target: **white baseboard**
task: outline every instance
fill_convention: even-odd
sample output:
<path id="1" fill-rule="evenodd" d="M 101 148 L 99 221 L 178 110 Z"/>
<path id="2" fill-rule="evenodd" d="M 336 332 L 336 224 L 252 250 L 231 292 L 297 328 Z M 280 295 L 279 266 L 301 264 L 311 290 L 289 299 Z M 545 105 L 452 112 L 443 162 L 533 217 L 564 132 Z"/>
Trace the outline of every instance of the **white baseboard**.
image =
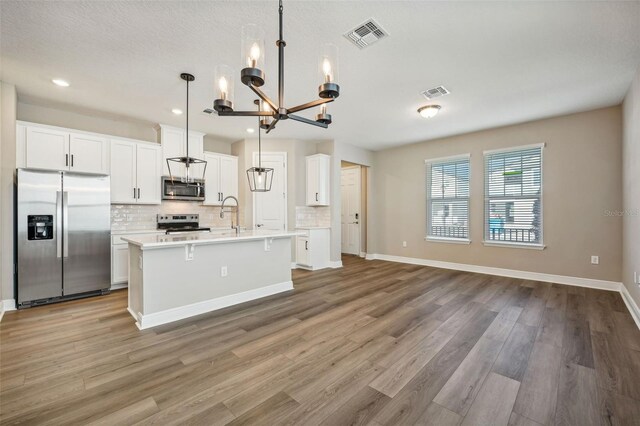
<path id="1" fill-rule="evenodd" d="M 291 269 L 297 269 L 298 267 L 297 263 L 295 262 L 291 262 Z"/>
<path id="2" fill-rule="evenodd" d="M 359 257 L 364 258 L 366 258 L 366 253 L 364 252 L 360 252 Z"/>
<path id="3" fill-rule="evenodd" d="M 5 312 L 10 311 L 16 310 L 16 306 L 15 301 L 14 299 L 6 299 L 4 300 L 0 300 L 0 321 L 1 321 L 3 317 Z"/>
<path id="4" fill-rule="evenodd" d="M 375 254 L 368 253 L 365 255 L 365 259 L 368 260 L 375 260 L 377 255 Z"/>
<path id="5" fill-rule="evenodd" d="M 1 301 L 2 303 L 2 309 L 4 312 L 16 310 L 16 306 L 15 299 L 6 299 Z"/>
<path id="6" fill-rule="evenodd" d="M 329 267 L 332 268 L 339 268 L 343 267 L 342 261 L 330 261 L 329 263 Z"/>
<path id="7" fill-rule="evenodd" d="M 500 268 L 440 261 L 379 254 L 368 255 L 367 259 L 371 260 L 376 259 L 402 263 L 413 264 L 469 272 L 523 279 L 577 286 L 612 291 L 620 291 L 621 283 L 617 282 L 602 280 L 551 274 Z"/>
<path id="8" fill-rule="evenodd" d="M 141 330 L 187 318 L 231 306 L 272 295 L 283 292 L 293 290 L 293 285 L 292 281 L 286 281 L 257 289 L 218 298 L 195 303 L 186 306 L 174 308 L 159 312 L 144 315 L 139 313 L 136 314 L 129 309 L 129 313 L 136 319 L 136 326 Z"/>
<path id="9" fill-rule="evenodd" d="M 623 300 L 635 322 L 640 330 L 640 309 L 628 291 L 628 290 L 624 284 L 620 287 L 620 291 Z"/>
<path id="10" fill-rule="evenodd" d="M 116 284 L 112 284 L 110 288 L 111 291 L 116 290 L 128 288 L 128 283 L 118 283 Z"/>

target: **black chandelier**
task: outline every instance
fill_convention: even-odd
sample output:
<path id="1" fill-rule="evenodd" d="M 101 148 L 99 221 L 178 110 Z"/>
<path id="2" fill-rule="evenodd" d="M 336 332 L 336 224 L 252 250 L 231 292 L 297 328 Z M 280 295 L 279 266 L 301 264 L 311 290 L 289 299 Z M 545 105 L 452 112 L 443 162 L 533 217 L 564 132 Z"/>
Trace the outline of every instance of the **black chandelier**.
<path id="1" fill-rule="evenodd" d="M 330 44 L 323 46 L 319 62 L 319 71 L 321 82 L 318 91 L 320 99 L 289 108 L 284 107 L 284 50 L 286 43 L 283 39 L 283 4 L 279 0 L 279 38 L 276 42 L 278 49 L 278 104 L 271 100 L 260 88 L 265 83 L 264 66 L 264 39 L 262 31 L 255 25 L 251 24 L 243 27 L 242 32 L 242 58 L 245 67 L 241 72 L 241 82 L 250 88 L 262 101 L 262 106 L 256 111 L 233 111 L 233 81 L 231 69 L 225 65 L 219 65 L 216 69 L 216 83 L 218 87 L 218 98 L 214 102 L 213 108 L 219 116 L 257 116 L 261 118 L 260 125 L 269 133 L 279 121 L 289 119 L 316 126 L 326 128 L 332 122 L 331 115 L 327 113 L 327 103 L 334 101 L 339 95 L 340 86 L 336 83 L 337 71 L 337 47 Z M 293 114 L 320 105 L 320 111 L 313 120 Z"/>

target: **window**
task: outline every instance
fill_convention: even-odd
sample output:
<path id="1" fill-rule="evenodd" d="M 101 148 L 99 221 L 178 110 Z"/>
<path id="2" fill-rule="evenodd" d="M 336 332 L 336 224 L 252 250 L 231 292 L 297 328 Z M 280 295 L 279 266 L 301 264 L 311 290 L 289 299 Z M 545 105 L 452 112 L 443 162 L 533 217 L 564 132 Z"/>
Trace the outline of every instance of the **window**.
<path id="1" fill-rule="evenodd" d="M 503 244 L 542 245 L 542 151 L 543 145 L 536 145 L 509 150 L 485 152 L 485 242 Z"/>
<path id="2" fill-rule="evenodd" d="M 469 242 L 469 155 L 465 155 L 442 159 L 426 160 L 427 176 L 427 239 L 458 241 Z"/>

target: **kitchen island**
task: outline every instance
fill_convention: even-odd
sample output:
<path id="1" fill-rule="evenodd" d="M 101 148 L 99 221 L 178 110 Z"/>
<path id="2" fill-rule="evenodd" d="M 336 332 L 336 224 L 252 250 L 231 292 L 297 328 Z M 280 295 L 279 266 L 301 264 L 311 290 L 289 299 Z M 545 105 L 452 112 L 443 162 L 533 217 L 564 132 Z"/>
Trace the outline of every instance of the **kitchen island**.
<path id="1" fill-rule="evenodd" d="M 176 235 L 158 235 L 132 236 L 122 239 L 129 244 L 129 280 L 128 309 L 140 330 L 171 322 L 293 289 L 291 274 L 291 241 L 299 232 L 261 230 L 257 231 L 244 231 L 237 235 L 234 230 L 224 234 L 206 233 L 191 233 Z"/>

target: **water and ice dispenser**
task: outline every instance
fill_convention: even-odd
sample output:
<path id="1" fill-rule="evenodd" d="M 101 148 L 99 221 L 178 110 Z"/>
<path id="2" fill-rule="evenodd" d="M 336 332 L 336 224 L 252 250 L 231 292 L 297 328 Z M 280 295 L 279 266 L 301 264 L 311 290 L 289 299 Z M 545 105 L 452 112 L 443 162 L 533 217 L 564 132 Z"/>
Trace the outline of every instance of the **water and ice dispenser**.
<path id="1" fill-rule="evenodd" d="M 53 239 L 53 215 L 27 215 L 27 234 L 28 240 L 48 240 Z"/>

